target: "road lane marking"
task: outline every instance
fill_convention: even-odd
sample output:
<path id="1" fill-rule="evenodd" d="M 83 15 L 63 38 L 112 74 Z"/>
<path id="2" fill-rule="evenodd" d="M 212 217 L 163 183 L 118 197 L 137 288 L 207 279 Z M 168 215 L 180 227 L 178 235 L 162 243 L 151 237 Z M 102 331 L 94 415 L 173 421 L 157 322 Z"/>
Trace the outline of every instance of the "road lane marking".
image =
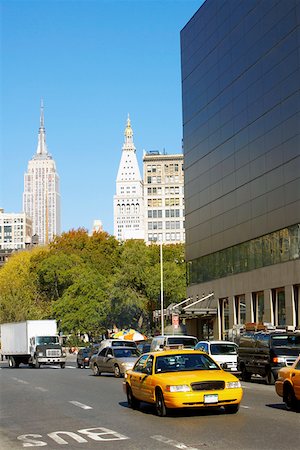
<path id="1" fill-rule="evenodd" d="M 77 368 L 74 366 L 68 365 L 64 366 L 67 368 L 73 369 Z"/>
<path id="2" fill-rule="evenodd" d="M 155 436 L 151 436 L 151 438 L 163 443 L 167 444 L 179 449 L 190 450 L 199 450 L 195 447 L 190 447 L 184 444 L 174 440 L 168 438 L 160 435 L 153 435 Z M 202 445 L 206 446 L 206 444 L 199 444 Z"/>
<path id="3" fill-rule="evenodd" d="M 70 401 L 68 402 L 83 409 L 87 410 L 89 409 L 93 409 L 92 407 L 81 403 L 77 401 Z"/>
<path id="4" fill-rule="evenodd" d="M 12 377 L 12 379 L 20 383 L 25 384 L 29 384 L 29 382 L 19 379 L 15 377 Z"/>
<path id="5" fill-rule="evenodd" d="M 250 407 L 245 405 L 240 405 L 240 407 L 246 409 L 250 409 Z"/>
<path id="6" fill-rule="evenodd" d="M 42 387 L 37 387 L 39 386 L 35 387 L 35 389 L 40 391 L 43 392 L 49 392 L 47 391 L 49 390 Z"/>

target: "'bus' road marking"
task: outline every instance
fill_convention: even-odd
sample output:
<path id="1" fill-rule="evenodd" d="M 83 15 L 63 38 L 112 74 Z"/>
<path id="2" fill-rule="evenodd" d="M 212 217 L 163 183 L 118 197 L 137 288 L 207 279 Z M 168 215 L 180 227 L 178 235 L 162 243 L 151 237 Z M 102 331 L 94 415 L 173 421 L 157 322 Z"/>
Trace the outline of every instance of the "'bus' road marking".
<path id="1" fill-rule="evenodd" d="M 49 392 L 47 391 L 49 390 L 42 387 L 37 387 L 39 386 L 35 387 L 35 389 L 40 391 L 43 392 Z"/>
<path id="2" fill-rule="evenodd" d="M 160 435 L 153 435 L 155 436 L 151 436 L 151 438 L 164 443 L 172 446 L 179 449 L 190 450 L 198 450 L 198 449 L 194 447 L 190 447 L 184 444 Z M 206 444 L 202 444 L 200 445 L 206 446 Z"/>
<path id="3" fill-rule="evenodd" d="M 93 409 L 92 407 L 81 403 L 77 401 L 71 401 L 68 403 L 70 403 L 83 409 L 87 410 L 89 409 Z"/>

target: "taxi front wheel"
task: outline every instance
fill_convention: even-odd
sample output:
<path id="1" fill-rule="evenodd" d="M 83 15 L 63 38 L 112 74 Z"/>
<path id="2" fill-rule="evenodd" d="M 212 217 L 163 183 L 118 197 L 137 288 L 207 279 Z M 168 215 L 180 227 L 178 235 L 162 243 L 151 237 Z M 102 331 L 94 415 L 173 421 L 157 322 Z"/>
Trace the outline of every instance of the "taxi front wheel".
<path id="1" fill-rule="evenodd" d="M 133 409 L 137 409 L 138 408 L 140 403 L 133 395 L 131 387 L 128 384 L 126 387 L 127 398 L 128 406 Z"/>
<path id="2" fill-rule="evenodd" d="M 167 415 L 167 409 L 165 405 L 163 394 L 161 390 L 157 390 L 156 395 L 156 411 L 158 416 L 163 417 Z"/>
<path id="3" fill-rule="evenodd" d="M 224 406 L 225 412 L 225 413 L 230 414 L 234 414 L 238 412 L 239 408 L 239 404 L 231 404 L 233 405 L 228 405 Z"/>

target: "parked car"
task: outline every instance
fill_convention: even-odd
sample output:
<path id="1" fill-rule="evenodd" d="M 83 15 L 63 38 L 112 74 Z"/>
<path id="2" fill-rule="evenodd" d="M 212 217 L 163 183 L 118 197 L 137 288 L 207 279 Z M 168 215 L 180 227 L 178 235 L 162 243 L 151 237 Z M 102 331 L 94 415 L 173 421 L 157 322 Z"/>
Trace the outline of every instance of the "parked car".
<path id="1" fill-rule="evenodd" d="M 291 367 L 285 367 L 279 370 L 277 380 L 275 384 L 276 393 L 281 397 L 282 397 L 288 409 L 300 409 L 300 355 Z"/>
<path id="2" fill-rule="evenodd" d="M 90 361 L 90 367 L 94 374 L 97 376 L 104 372 L 107 373 L 114 373 L 115 377 L 119 377 L 124 376 L 126 370 L 132 368 L 140 355 L 140 353 L 136 348 L 129 346 L 128 347 L 122 346 L 117 347 L 106 347 L 102 348 L 98 354 L 93 356 Z"/>
<path id="3" fill-rule="evenodd" d="M 79 349 L 77 356 L 77 367 L 80 368 L 84 368 L 89 367 L 89 365 L 90 359 L 92 355 L 98 352 L 98 348 L 96 347 L 87 347 Z"/>
<path id="4" fill-rule="evenodd" d="M 150 352 L 152 339 L 150 340 L 146 340 L 141 342 L 137 344 L 138 349 L 142 355 L 144 353 Z"/>
<path id="5" fill-rule="evenodd" d="M 155 405 L 157 414 L 165 417 L 169 409 L 182 408 L 205 408 L 211 406 L 223 406 L 227 413 L 237 413 L 243 394 L 240 381 L 232 374 L 226 372 L 204 352 L 187 349 L 182 350 L 169 350 L 153 352 L 141 355 L 132 369 L 128 370 L 125 375 L 124 390 L 127 396 L 128 406 L 134 409 L 138 407 L 141 401 Z"/>
<path id="6" fill-rule="evenodd" d="M 193 349 L 198 341 L 198 340 L 195 336 L 181 335 L 162 335 L 160 336 L 155 336 L 151 343 L 150 351 L 158 351 L 163 349 L 167 347 L 175 349 L 180 347 L 189 348 Z"/>
<path id="7" fill-rule="evenodd" d="M 278 376 L 278 372 L 283 366 L 291 367 L 295 361 L 300 352 L 300 333 L 295 332 L 277 331 L 262 331 L 256 332 L 248 331 L 241 335 L 238 350 L 238 365 L 244 381 L 249 381 L 252 374 L 260 375 L 266 379 L 267 384 L 273 384 Z"/>
<path id="8" fill-rule="evenodd" d="M 238 360 L 238 347 L 236 343 L 229 341 L 215 340 L 213 341 L 200 341 L 195 345 L 195 350 L 203 350 L 209 355 L 225 370 L 235 374 L 235 375 L 239 375 L 237 358 Z"/>
<path id="9" fill-rule="evenodd" d="M 98 351 L 100 351 L 104 348 L 109 347 L 117 347 L 124 346 L 128 347 L 137 348 L 137 344 L 136 342 L 132 340 L 112 339 L 103 339 L 98 345 Z"/>

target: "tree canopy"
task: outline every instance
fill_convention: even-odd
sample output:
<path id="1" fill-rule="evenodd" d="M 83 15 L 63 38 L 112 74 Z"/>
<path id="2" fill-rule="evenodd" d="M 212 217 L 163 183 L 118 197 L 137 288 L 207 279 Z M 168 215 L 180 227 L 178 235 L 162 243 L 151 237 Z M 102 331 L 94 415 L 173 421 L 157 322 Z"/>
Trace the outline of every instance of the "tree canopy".
<path id="1" fill-rule="evenodd" d="M 68 334 L 88 334 L 91 338 L 103 334 L 107 328 L 115 326 L 119 328 L 138 328 L 145 332 L 150 332 L 153 310 L 160 308 L 161 271 L 160 256 L 160 246 L 156 245 L 147 246 L 142 240 L 131 240 L 121 243 L 105 232 L 97 232 L 90 236 L 85 229 L 80 228 L 63 234 L 55 239 L 47 248 L 38 248 L 15 253 L 0 271 L 0 321 L 7 322 L 33 319 L 56 318 L 61 332 Z M 186 283 L 184 252 L 184 246 L 180 244 L 162 246 L 163 260 L 164 306 L 181 301 L 185 297 Z"/>

